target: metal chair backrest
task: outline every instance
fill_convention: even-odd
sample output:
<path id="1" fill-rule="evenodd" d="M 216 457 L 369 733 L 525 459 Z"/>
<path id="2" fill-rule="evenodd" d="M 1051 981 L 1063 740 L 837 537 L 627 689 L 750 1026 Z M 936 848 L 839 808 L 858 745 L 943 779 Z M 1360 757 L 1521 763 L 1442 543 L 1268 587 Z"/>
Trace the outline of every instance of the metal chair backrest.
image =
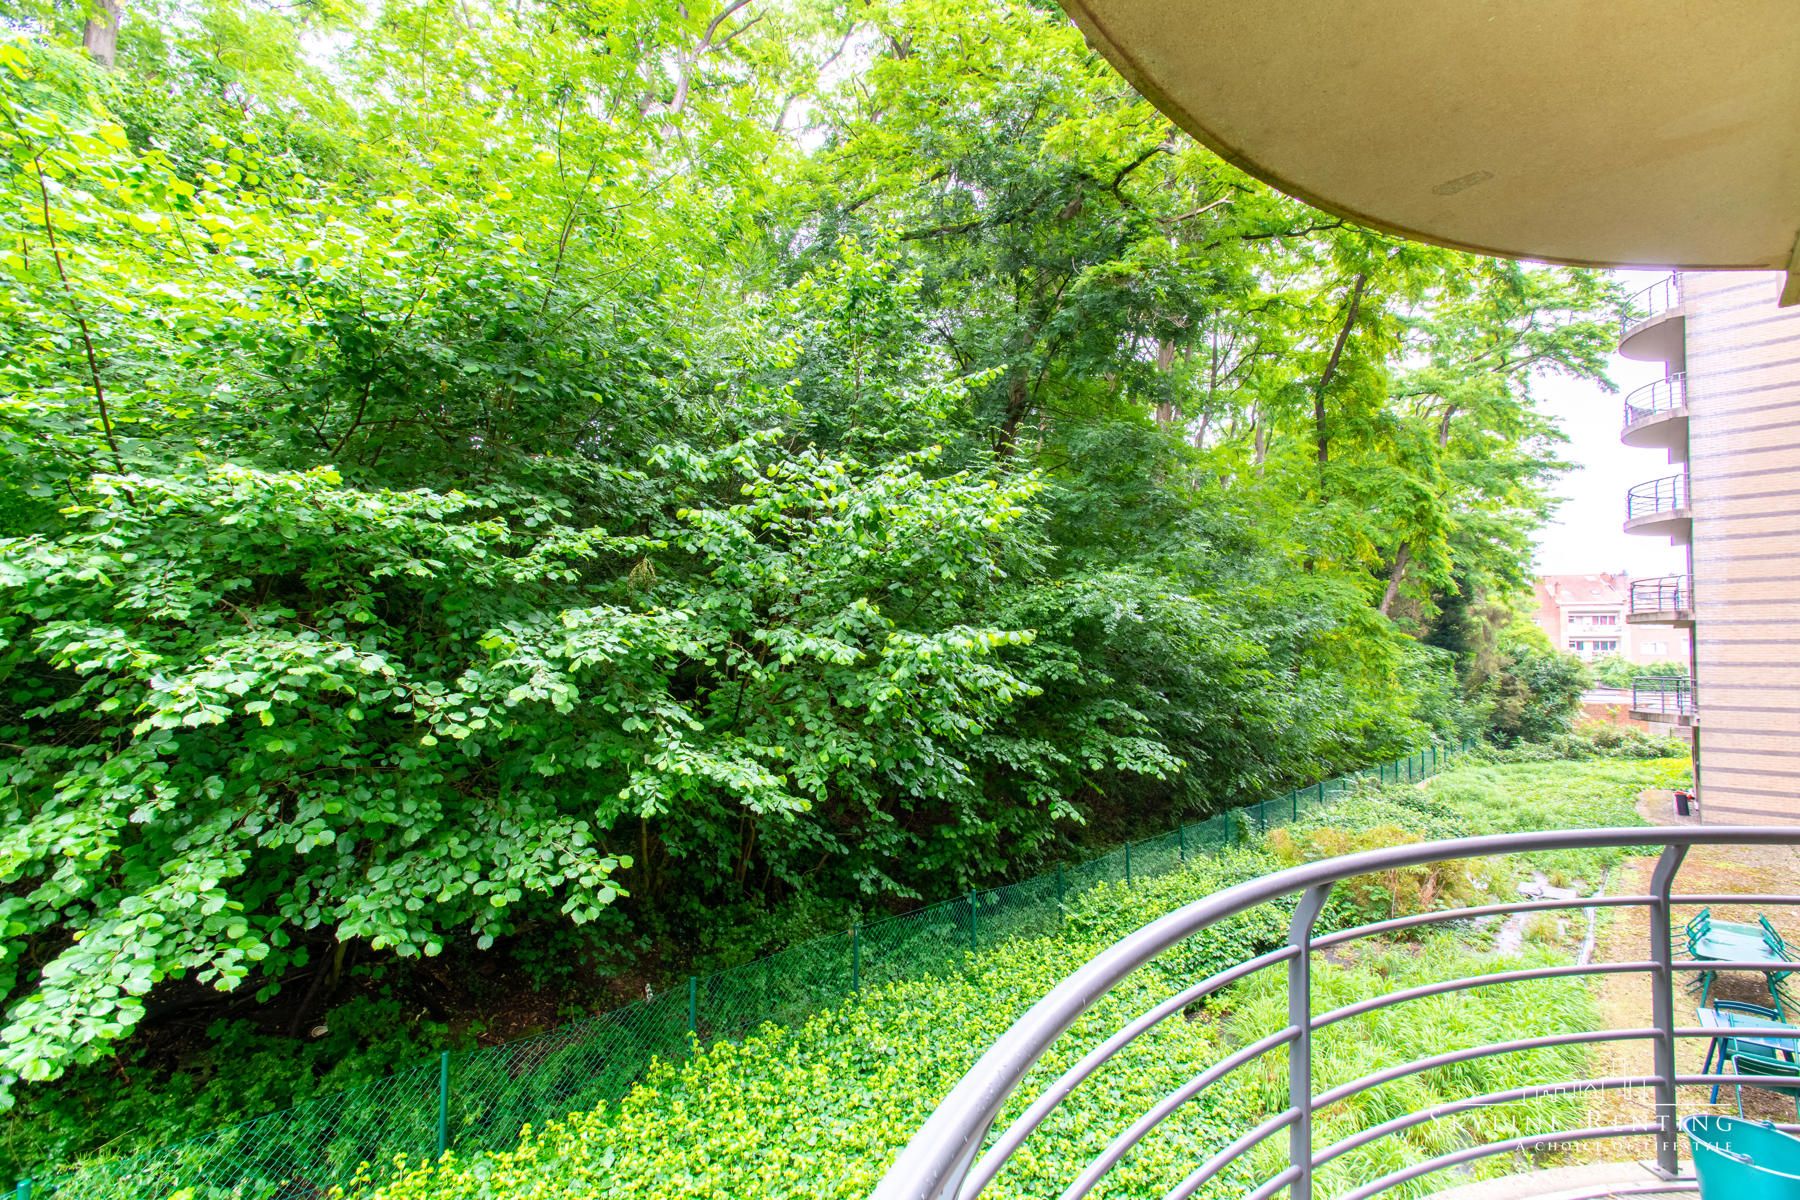
<path id="1" fill-rule="evenodd" d="M 1786 1093 L 1800 1092 L 1800 1063 L 1776 1057 L 1760 1049 L 1752 1049 L 1741 1045 L 1732 1056 L 1733 1069 L 1737 1074 L 1758 1076 L 1762 1081 L 1748 1085 Z"/>

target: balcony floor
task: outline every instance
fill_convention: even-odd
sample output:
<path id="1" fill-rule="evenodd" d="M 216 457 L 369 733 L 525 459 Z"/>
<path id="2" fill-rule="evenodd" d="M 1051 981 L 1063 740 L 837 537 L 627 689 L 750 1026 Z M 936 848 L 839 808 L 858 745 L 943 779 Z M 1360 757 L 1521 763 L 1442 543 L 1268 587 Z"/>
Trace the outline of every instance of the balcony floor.
<path id="1" fill-rule="evenodd" d="M 1693 1200 L 1698 1194 L 1689 1180 L 1685 1189 L 1679 1180 L 1664 1190 L 1647 1191 L 1639 1190 L 1663 1182 L 1646 1164 L 1638 1162 L 1592 1164 L 1547 1169 L 1455 1187 L 1430 1194 L 1432 1200 L 1576 1200 L 1581 1197 L 1594 1198 L 1621 1196 L 1636 1200 Z"/>

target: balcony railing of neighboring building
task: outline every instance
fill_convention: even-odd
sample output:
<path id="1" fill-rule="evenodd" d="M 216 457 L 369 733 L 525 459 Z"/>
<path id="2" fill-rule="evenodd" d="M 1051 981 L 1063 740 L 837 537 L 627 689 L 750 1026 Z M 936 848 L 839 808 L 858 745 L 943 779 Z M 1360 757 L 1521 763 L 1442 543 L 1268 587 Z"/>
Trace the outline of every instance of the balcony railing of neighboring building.
<path id="1" fill-rule="evenodd" d="M 1693 605 L 1691 576 L 1678 575 L 1632 581 L 1629 596 L 1629 611 L 1632 616 L 1689 612 Z"/>
<path id="2" fill-rule="evenodd" d="M 1621 317 L 1620 341 L 1627 339 L 1636 328 L 1680 305 L 1682 298 L 1679 273 L 1674 273 L 1655 282 L 1633 295 L 1627 302 Z"/>
<path id="3" fill-rule="evenodd" d="M 1675 717 L 1691 717 L 1697 712 L 1697 690 L 1689 676 L 1650 676 L 1634 680 L 1632 687 L 1631 711 Z"/>
<path id="4" fill-rule="evenodd" d="M 1365 1200 L 1398 1185 L 1490 1155 L 1645 1134 L 1655 1139 L 1657 1171 L 1671 1181 L 1622 1189 L 1634 1193 L 1695 1190 L 1693 1178 L 1678 1179 L 1677 1089 L 1735 1083 L 1737 1076 L 1683 1073 L 1677 1068 L 1676 1040 L 1715 1037 L 1717 1030 L 1677 1025 L 1675 981 L 1707 969 L 1790 969 L 1786 959 L 1719 964 L 1676 957 L 1672 936 L 1675 907 L 1726 904 L 1752 897 L 1674 894 L 1675 877 L 1690 847 L 1701 845 L 1800 845 L 1800 828 L 1693 826 L 1505 834 L 1384 848 L 1308 863 L 1224 889 L 1152 922 L 1103 951 L 1045 995 L 986 1051 L 914 1135 L 874 1193 L 874 1200 L 973 1200 L 1067 1096 L 1140 1036 L 1238 980 L 1279 965 L 1286 973 L 1289 1024 L 1197 1067 L 1189 1081 L 1141 1113 L 1120 1111 L 1109 1143 L 1062 1191 L 1063 1200 L 1082 1198 L 1169 1115 L 1235 1070 L 1269 1071 L 1261 1057 L 1285 1048 L 1286 1098 L 1280 1111 L 1244 1113 L 1237 1125 L 1222 1129 L 1185 1179 L 1157 1183 L 1171 1200 L 1184 1200 L 1269 1138 L 1286 1133 L 1286 1163 L 1246 1196 L 1265 1200 L 1285 1188 L 1292 1200 L 1313 1200 L 1315 1172 L 1338 1157 L 1404 1131 L 1478 1108 L 1555 1093 L 1641 1090 L 1655 1102 L 1645 1121 L 1536 1131 L 1520 1137 L 1472 1145 L 1408 1165 L 1397 1151 L 1337 1200 Z M 1426 997 L 1493 985 L 1608 974 L 1640 977 L 1648 994 L 1649 1024 L 1512 1039 L 1439 1053 L 1316 1091 L 1314 1032 L 1346 1019 Z M 1645 909 L 1650 925 L 1646 957 L 1631 961 L 1541 966 L 1445 980 L 1398 990 L 1323 1012 L 1314 1009 L 1314 955 L 1373 936 L 1468 918 L 1599 907 Z M 1418 913 L 1317 935 L 1315 925 L 1337 883 L 1354 877 L 1447 860 L 1522 854 L 1554 848 L 1661 847 L 1646 893 L 1522 901 Z M 1286 944 L 1184 987 L 1100 1041 L 1031 1098 L 1021 1097 L 1013 1123 L 990 1138 L 996 1119 L 1040 1059 L 1107 991 L 1136 969 L 1213 924 L 1260 906 L 1277 906 L 1290 932 Z M 1649 1043 L 1652 1073 L 1554 1082 L 1461 1098 L 1383 1120 L 1371 1115 L 1356 1131 L 1326 1147 L 1315 1142 L 1314 1115 L 1382 1084 L 1475 1059 L 1560 1046 L 1608 1043 Z M 1757 904 L 1800 904 L 1800 896 L 1759 894 Z M 1622 1194 L 1616 1187 L 1567 1194 L 1588 1198 Z"/>
<path id="5" fill-rule="evenodd" d="M 1628 490 L 1626 520 L 1687 509 L 1689 503 L 1688 481 L 1685 472 L 1641 483 Z"/>
<path id="6" fill-rule="evenodd" d="M 1624 424 L 1627 429 L 1662 414 L 1685 408 L 1687 401 L 1685 373 L 1677 372 L 1665 378 L 1636 389 L 1627 395 L 1624 402 Z"/>

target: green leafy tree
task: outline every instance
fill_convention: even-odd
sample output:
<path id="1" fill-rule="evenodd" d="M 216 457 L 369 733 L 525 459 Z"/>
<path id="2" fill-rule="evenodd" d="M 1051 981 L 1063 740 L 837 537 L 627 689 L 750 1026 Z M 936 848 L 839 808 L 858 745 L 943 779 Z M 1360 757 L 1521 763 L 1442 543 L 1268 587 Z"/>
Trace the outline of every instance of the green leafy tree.
<path id="1" fill-rule="evenodd" d="M 1555 650 L 1537 627 L 1521 623 L 1510 629 L 1502 642 L 1499 667 L 1492 683 L 1490 729 L 1501 743 L 1508 745 L 1523 741 L 1541 742 L 1569 730 L 1580 707 L 1581 694 L 1593 683 L 1590 671 L 1578 658 Z"/>
<path id="2" fill-rule="evenodd" d="M 1024 4 L 882 0 L 862 7 L 467 2 L 276 8 L 212 0 L 124 8 L 110 69 L 79 49 L 90 12 L 51 2 L 16 9 L 0 50 L 0 682 L 1 1085 L 104 1057 L 172 981 L 332 998 L 348 948 L 399 962 L 443 954 L 460 963 L 579 924 L 599 962 L 669 971 L 731 915 L 793 904 L 843 916 L 1003 879 L 1071 848 L 1236 803 L 1467 728 L 1499 653 L 1484 613 L 1518 581 L 1558 463 L 1531 381 L 1547 370 L 1596 377 L 1614 295 L 1597 277 L 1407 245 L 1281 198 L 1186 139 L 1102 63 L 1058 12 Z M 1509 649 L 1497 704 L 1519 737 L 1558 719 L 1561 660 Z"/>

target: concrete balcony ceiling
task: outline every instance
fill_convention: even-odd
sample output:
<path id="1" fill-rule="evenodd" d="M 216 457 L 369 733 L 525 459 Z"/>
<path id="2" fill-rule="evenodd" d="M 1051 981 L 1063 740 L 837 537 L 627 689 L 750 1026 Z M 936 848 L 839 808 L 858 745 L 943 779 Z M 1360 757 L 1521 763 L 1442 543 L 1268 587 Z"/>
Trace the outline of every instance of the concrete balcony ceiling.
<path id="1" fill-rule="evenodd" d="M 1093 45 L 1170 118 L 1227 160 L 1289 194 L 1363 224 L 1417 239 L 1491 254 L 1586 265 L 1789 270 L 1784 302 L 1800 298 L 1800 6 L 1789 0 L 1245 0 L 1062 0 Z"/>

